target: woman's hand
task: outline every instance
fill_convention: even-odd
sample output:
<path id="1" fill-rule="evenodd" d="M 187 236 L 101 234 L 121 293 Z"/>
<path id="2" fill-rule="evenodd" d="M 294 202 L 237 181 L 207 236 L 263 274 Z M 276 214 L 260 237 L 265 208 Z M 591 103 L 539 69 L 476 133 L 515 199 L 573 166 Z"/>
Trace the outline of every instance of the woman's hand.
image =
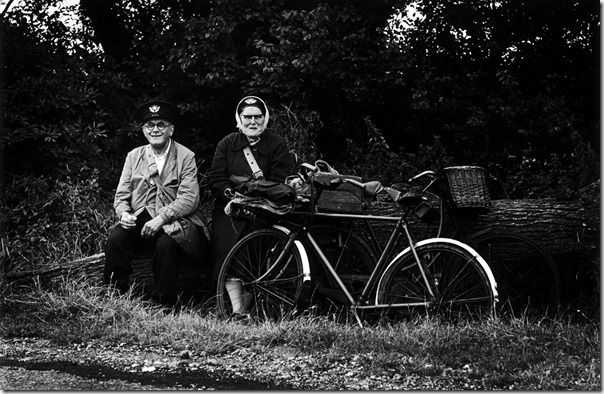
<path id="1" fill-rule="evenodd" d="M 160 230 L 164 223 L 164 221 L 160 214 L 154 218 L 144 224 L 141 231 L 141 236 L 144 238 L 150 238 L 154 236 Z"/>

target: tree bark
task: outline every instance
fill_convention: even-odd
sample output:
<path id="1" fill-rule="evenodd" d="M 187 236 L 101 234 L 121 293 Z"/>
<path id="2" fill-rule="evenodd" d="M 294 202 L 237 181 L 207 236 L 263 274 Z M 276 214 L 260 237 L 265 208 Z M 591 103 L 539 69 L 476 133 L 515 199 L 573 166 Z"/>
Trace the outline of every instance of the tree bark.
<path id="1" fill-rule="evenodd" d="M 599 254 L 600 220 L 598 204 L 580 200 L 568 201 L 558 201 L 551 199 L 524 199 L 522 200 L 498 200 L 492 201 L 492 206 L 489 212 L 483 214 L 458 216 L 461 223 L 470 234 L 485 229 L 512 231 L 523 235 L 538 243 L 543 249 L 554 257 L 576 253 L 582 253 L 596 259 Z M 436 224 L 427 224 L 413 219 L 411 226 L 412 232 L 424 236 L 435 236 Z M 379 203 L 372 208 L 371 212 L 378 215 L 393 216 L 399 213 L 399 208 L 395 204 Z M 442 236 L 452 236 L 453 229 L 450 222 L 446 221 Z"/>

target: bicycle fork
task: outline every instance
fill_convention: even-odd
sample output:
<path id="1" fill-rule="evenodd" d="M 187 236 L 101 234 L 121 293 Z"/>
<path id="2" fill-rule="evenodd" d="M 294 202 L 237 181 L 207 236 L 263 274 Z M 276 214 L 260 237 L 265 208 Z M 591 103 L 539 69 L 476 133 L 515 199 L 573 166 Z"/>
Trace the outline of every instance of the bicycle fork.
<path id="1" fill-rule="evenodd" d="M 311 280 L 309 259 L 305 249 L 301 242 L 297 240 L 298 232 L 293 232 L 284 226 L 273 225 L 273 228 L 283 232 L 289 236 L 287 242 L 271 265 L 264 274 L 258 278 L 253 282 L 261 282 L 266 278 L 272 276 L 275 270 L 279 269 L 283 269 L 282 265 L 283 261 L 289 254 L 294 246 L 301 258 L 303 273 L 302 271 L 303 279 L 303 283 Z M 276 248 L 271 252 L 277 252 Z"/>
<path id="2" fill-rule="evenodd" d="M 415 244 L 408 229 L 407 223 L 402 223 L 402 226 L 406 234 L 410 249 L 417 263 L 422 277 L 431 298 L 433 299 L 435 296 L 434 292 L 432 288 L 432 284 L 429 279 L 423 265 L 421 260 L 415 248 Z"/>

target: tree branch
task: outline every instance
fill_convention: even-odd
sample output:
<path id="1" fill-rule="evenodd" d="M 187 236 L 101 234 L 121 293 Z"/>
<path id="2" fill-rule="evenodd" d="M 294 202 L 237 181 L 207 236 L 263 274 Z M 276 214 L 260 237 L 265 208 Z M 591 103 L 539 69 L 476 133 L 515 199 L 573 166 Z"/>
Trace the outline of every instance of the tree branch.
<path id="1" fill-rule="evenodd" d="M 0 15 L 0 18 L 4 16 L 7 12 L 14 0 L 9 0 L 9 1 L 5 7 Z"/>

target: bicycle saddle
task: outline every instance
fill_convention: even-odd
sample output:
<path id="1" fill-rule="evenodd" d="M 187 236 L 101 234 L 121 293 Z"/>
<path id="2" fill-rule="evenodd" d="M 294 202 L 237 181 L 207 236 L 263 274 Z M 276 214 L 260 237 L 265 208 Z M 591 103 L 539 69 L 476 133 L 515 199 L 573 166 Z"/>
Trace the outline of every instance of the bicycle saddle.
<path id="1" fill-rule="evenodd" d="M 409 191 L 400 196 L 397 202 L 402 205 L 413 206 L 417 205 L 422 202 L 427 200 L 427 198 L 421 193 L 416 192 L 412 191 Z"/>
<path id="2" fill-rule="evenodd" d="M 385 187 L 384 190 L 388 193 L 392 200 L 400 204 L 400 205 L 413 206 L 417 205 L 422 202 L 427 200 L 425 196 L 422 193 L 414 191 L 408 191 L 404 193 L 400 192 L 400 191 L 390 187 Z"/>

